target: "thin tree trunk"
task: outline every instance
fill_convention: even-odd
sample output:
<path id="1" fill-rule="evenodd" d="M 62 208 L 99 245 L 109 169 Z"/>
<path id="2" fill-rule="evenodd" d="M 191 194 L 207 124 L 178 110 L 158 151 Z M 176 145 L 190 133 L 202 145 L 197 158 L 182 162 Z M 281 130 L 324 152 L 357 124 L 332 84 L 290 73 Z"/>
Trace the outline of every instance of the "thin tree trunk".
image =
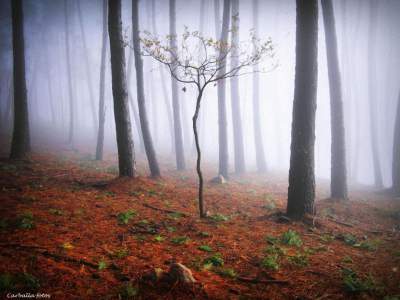
<path id="1" fill-rule="evenodd" d="M 296 19 L 296 53 L 295 84 L 292 127 L 291 151 L 288 195 L 287 212 L 288 216 L 294 219 L 300 219 L 307 213 L 314 213 L 315 184 L 314 163 L 315 124 L 318 60 L 318 0 L 297 0 Z"/>
<path id="2" fill-rule="evenodd" d="M 199 113 L 200 120 L 199 121 L 200 125 L 198 130 L 199 132 L 200 145 L 204 146 L 205 134 L 202 133 L 205 131 L 206 115 L 204 109 L 201 111 Z M 199 31 L 200 35 L 204 36 L 204 28 L 205 10 L 205 5 L 207 0 L 201 0 L 200 6 Z M 219 0 L 214 0 L 215 12 L 215 20 L 219 20 Z M 193 153 L 196 153 L 196 147 L 194 139 L 193 140 Z M 216 29 L 215 33 L 217 39 L 220 33 L 220 29 Z M 219 27 L 216 24 L 215 27 Z"/>
<path id="3" fill-rule="evenodd" d="M 256 64 L 253 69 L 253 121 L 255 145 L 256 163 L 257 171 L 262 173 L 267 171 L 267 166 L 265 156 L 262 134 L 261 129 L 260 111 L 259 88 L 259 68 Z M 254 0 L 253 5 L 253 22 L 254 32 L 255 38 L 258 38 L 259 16 L 259 0 Z"/>
<path id="4" fill-rule="evenodd" d="M 228 163 L 229 159 L 228 150 L 227 122 L 226 105 L 226 80 L 222 79 L 217 82 L 218 90 L 218 115 L 219 149 L 219 175 L 221 175 L 225 178 L 228 178 Z M 229 27 L 230 19 L 230 14 L 231 4 L 230 0 L 224 0 L 223 17 L 223 22 L 220 41 L 224 44 L 227 44 L 228 40 Z M 226 74 L 226 50 L 222 48 L 220 52 L 218 61 L 220 70 L 219 71 L 219 75 Z"/>
<path id="5" fill-rule="evenodd" d="M 98 119 L 96 113 L 95 97 L 94 96 L 92 82 L 92 77 L 91 75 L 88 51 L 86 41 L 86 37 L 84 28 L 82 15 L 81 8 L 81 0 L 77 0 L 78 14 L 79 23 L 83 46 L 84 54 L 85 68 L 87 80 L 89 94 L 90 104 L 93 122 L 93 127 L 95 132 L 95 136 L 97 135 L 98 123 Z"/>
<path id="6" fill-rule="evenodd" d="M 105 115 L 106 111 L 105 110 L 105 102 L 104 98 L 105 94 L 105 80 L 106 64 L 107 42 L 107 33 L 108 35 L 107 26 L 107 0 L 103 0 L 103 30 L 102 39 L 101 62 L 100 69 L 99 92 L 99 112 L 98 119 L 99 121 L 97 135 L 96 158 L 96 160 L 103 160 L 104 140 L 104 135 Z"/>
<path id="7" fill-rule="evenodd" d="M 198 195 L 199 203 L 199 209 L 201 219 L 206 217 L 206 211 L 204 206 L 203 191 L 203 177 L 201 169 L 201 152 L 198 133 L 197 128 L 197 121 L 200 109 L 201 101 L 203 93 L 203 89 L 199 88 L 198 93 L 198 95 L 196 101 L 196 105 L 195 112 L 192 119 L 192 123 L 196 148 L 197 153 L 196 170 L 198 175 L 199 181 Z"/>
<path id="8" fill-rule="evenodd" d="M 338 57 L 334 10 L 333 9 L 332 0 L 322 0 L 322 8 L 325 31 L 325 36 L 327 55 L 331 111 L 331 134 L 332 138 L 331 149 L 331 197 L 338 199 L 347 199 L 347 183 L 346 162 L 345 139 L 344 117 L 343 110 L 342 91 Z"/>
<path id="9" fill-rule="evenodd" d="M 119 166 L 119 176 L 125 176 L 134 177 L 136 172 L 135 171 L 134 148 L 132 138 L 131 126 L 128 103 L 126 80 L 125 57 L 122 32 L 121 9 L 121 0 L 112 0 L 108 2 L 108 27 L 110 43 L 111 66 L 112 80 L 112 86 L 114 102 L 114 113 L 116 130 Z"/>
<path id="10" fill-rule="evenodd" d="M 239 82 L 239 78 L 235 76 L 231 78 L 231 96 L 232 116 L 234 144 L 234 153 L 235 169 L 235 173 L 240 174 L 245 172 L 244 146 L 243 139 L 243 134 L 241 112 L 240 105 Z M 232 27 L 231 36 L 232 40 L 231 61 L 231 65 L 232 69 L 238 67 L 239 63 L 239 26 L 240 22 L 239 7 L 239 0 L 232 0 Z"/>
<path id="11" fill-rule="evenodd" d="M 376 42 L 377 34 L 378 2 L 375 0 L 370 0 L 370 13 L 368 43 L 369 47 L 368 48 L 368 89 L 369 109 L 370 121 L 371 143 L 372 154 L 374 175 L 374 183 L 375 187 L 379 188 L 383 188 L 383 182 L 381 166 L 379 154 L 378 122 L 377 117 L 377 111 L 376 102 L 378 101 L 376 95 L 376 86 L 377 82 L 376 77 Z"/>
<path id="12" fill-rule="evenodd" d="M 156 177 L 160 176 L 160 172 L 154 148 L 152 139 L 149 128 L 145 103 L 143 69 L 143 62 L 141 56 L 140 46 L 139 27 L 138 0 L 132 0 L 132 27 L 133 43 L 135 63 L 136 72 L 137 88 L 137 96 L 139 112 L 140 121 L 145 149 L 152 177 Z"/>
<path id="13" fill-rule="evenodd" d="M 393 191 L 396 196 L 400 196 L 400 91 L 399 94 L 397 104 L 397 112 L 395 122 L 394 134 L 393 143 L 393 149 L 392 170 Z"/>
<path id="14" fill-rule="evenodd" d="M 185 156 L 183 147 L 182 128 L 180 106 L 179 99 L 178 86 L 178 82 L 171 76 L 172 103 L 173 110 L 174 128 L 175 146 L 176 162 L 178 170 L 184 170 L 186 167 L 185 160 Z M 177 45 L 176 22 L 176 0 L 169 0 L 169 6 L 170 38 L 170 48 L 174 54 L 177 49 Z"/>
<path id="15" fill-rule="evenodd" d="M 17 159 L 24 158 L 30 150 L 30 141 L 28 103 L 27 99 L 26 80 L 25 70 L 24 27 L 23 4 L 22 0 L 11 0 L 12 14 L 12 32 L 13 54 L 13 70 L 14 92 L 14 124 L 11 148 L 10 158 Z"/>
<path id="16" fill-rule="evenodd" d="M 129 50 L 129 54 L 127 72 L 127 80 L 128 90 L 129 102 L 131 107 L 134 120 L 135 127 L 138 133 L 139 148 L 141 153 L 144 153 L 144 146 L 142 132 L 140 126 L 140 120 L 136 105 L 132 95 L 131 88 L 131 83 L 132 65 L 134 54 L 133 55 L 133 51 L 130 47 Z"/>
<path id="17" fill-rule="evenodd" d="M 64 0 L 65 25 L 65 42 L 66 56 L 67 78 L 68 83 L 69 113 L 69 124 L 68 143 L 71 144 L 73 143 L 74 133 L 74 122 L 75 124 L 74 115 L 74 101 L 73 97 L 72 78 L 71 72 L 70 53 L 69 29 L 69 27 L 68 5 L 67 4 L 68 0 Z"/>

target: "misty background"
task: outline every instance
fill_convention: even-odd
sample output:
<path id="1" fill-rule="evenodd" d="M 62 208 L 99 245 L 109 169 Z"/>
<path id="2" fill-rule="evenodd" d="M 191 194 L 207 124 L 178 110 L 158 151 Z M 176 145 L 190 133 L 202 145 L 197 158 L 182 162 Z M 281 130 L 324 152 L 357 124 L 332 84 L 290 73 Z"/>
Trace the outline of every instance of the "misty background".
<path id="1" fill-rule="evenodd" d="M 42 142 L 64 145 L 67 141 L 69 116 L 65 39 L 65 31 L 69 30 L 71 47 L 71 63 L 75 120 L 73 145 L 94 153 L 96 144 L 96 131 L 93 118 L 98 116 L 99 81 L 102 32 L 102 0 L 68 0 L 66 13 L 63 0 L 24 0 L 24 17 L 27 90 L 33 147 L 40 147 Z M 378 129 L 378 149 L 385 187 L 391 185 L 391 171 L 394 121 L 399 90 L 400 56 L 400 0 L 378 0 L 376 23 L 371 25 L 371 15 L 369 1 L 355 0 L 335 0 L 334 4 L 345 117 L 347 166 L 350 183 L 373 184 L 370 119 L 372 115 L 376 117 Z M 269 72 L 260 74 L 260 96 L 263 144 L 268 167 L 271 171 L 287 171 L 289 167 L 292 112 L 294 85 L 296 20 L 296 2 L 292 0 L 269 0 L 260 2 L 258 32 L 262 41 L 271 37 L 274 47 L 276 68 Z M 327 179 L 330 175 L 331 139 L 329 90 L 323 20 L 320 9 L 318 53 L 319 58 L 315 157 L 316 177 Z M 149 57 L 144 57 L 144 66 L 146 102 L 150 127 L 157 156 L 173 159 L 173 153 L 168 112 L 164 104 L 160 68 L 166 68 Z M 12 50 L 10 1 L 0 0 L 0 130 L 7 149 L 1 149 L 2 153 L 8 151 L 12 130 Z M 217 86 L 206 89 L 202 105 L 199 125 L 205 164 L 218 164 L 218 139 Z M 241 76 L 239 82 L 242 120 L 244 133 L 245 159 L 248 171 L 255 171 L 255 154 L 252 109 L 252 76 Z M 139 3 L 140 28 L 163 37 L 169 33 L 168 0 L 155 0 L 154 11 L 150 1 L 143 1 Z M 194 110 L 196 92 L 190 84 L 185 87 L 181 84 L 179 89 L 182 116 L 184 145 L 187 158 L 195 158 L 191 120 Z M 177 21 L 178 43 L 186 25 L 190 31 L 200 30 L 201 0 L 177 0 Z M 105 142 L 105 153 L 116 153 L 115 125 L 113 112 L 109 49 L 107 51 L 105 101 L 106 105 Z M 136 78 L 131 46 L 131 1 L 123 1 L 123 25 L 126 44 L 125 50 L 127 66 L 131 60 L 131 74 L 128 78 L 129 90 L 136 106 Z M 253 27 L 252 1 L 240 0 L 240 41 L 248 41 Z M 215 38 L 214 0 L 204 0 L 204 21 L 203 36 Z M 232 117 L 230 101 L 230 79 L 226 83 L 229 150 L 230 169 L 233 170 L 233 146 Z M 137 123 L 131 114 L 136 154 L 141 152 Z M 171 105 L 170 77 L 168 70 L 164 69 L 170 104 Z M 371 77 L 368 70 L 371 63 L 376 70 Z M 65 28 L 65 12 L 69 17 L 69 27 Z M 374 99 L 371 107 L 368 100 L 371 95 Z M 272 62 L 267 60 L 261 63 L 266 66 Z M 222 1 L 219 18 L 222 22 Z M 372 45 L 375 54 L 371 56 Z"/>

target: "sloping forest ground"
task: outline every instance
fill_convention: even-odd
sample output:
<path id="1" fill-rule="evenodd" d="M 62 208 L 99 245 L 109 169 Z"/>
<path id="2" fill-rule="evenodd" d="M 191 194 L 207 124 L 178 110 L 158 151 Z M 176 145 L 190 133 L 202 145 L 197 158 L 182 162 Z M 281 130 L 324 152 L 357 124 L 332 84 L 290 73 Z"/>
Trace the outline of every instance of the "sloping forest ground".
<path id="1" fill-rule="evenodd" d="M 400 299 L 400 201 L 382 193 L 359 189 L 352 192 L 350 203 L 340 203 L 327 200 L 328 183 L 319 184 L 317 209 L 317 216 L 301 223 L 289 222 L 283 215 L 287 192 L 286 177 L 280 175 L 258 176 L 251 174 L 220 185 L 209 182 L 214 173 L 207 169 L 205 200 L 211 218 L 199 220 L 196 198 L 198 180 L 191 171 L 180 173 L 173 171 L 172 161 L 164 163 L 162 179 L 153 180 L 146 177 L 144 163 L 139 163 L 138 170 L 144 175 L 135 179 L 116 179 L 117 171 L 116 161 L 111 159 L 100 162 L 93 161 L 90 156 L 75 151 L 64 151 L 60 153 L 33 154 L 29 160 L 18 162 L 0 159 L 0 286 L 2 293 L 17 292 L 48 293 L 54 299 L 325 299 Z M 168 268 L 172 262 L 180 262 L 192 271 L 197 283 L 187 285 L 168 281 Z"/>

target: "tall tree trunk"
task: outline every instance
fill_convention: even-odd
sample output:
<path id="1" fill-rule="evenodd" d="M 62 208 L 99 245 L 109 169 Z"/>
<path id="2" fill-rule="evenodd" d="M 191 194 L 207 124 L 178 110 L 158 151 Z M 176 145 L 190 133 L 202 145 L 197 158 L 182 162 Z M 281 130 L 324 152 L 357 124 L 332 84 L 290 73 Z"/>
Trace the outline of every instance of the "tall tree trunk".
<path id="1" fill-rule="evenodd" d="M 69 124 L 68 143 L 71 144 L 73 143 L 74 133 L 74 122 L 75 124 L 74 115 L 74 101 L 73 97 L 72 78 L 71 72 L 70 53 L 69 29 L 68 3 L 67 5 L 68 0 L 64 0 L 65 25 L 65 38 L 66 60 L 67 75 L 68 87 L 69 109 Z"/>
<path id="2" fill-rule="evenodd" d="M 85 68 L 87 80 L 89 95 L 90 104 L 92 116 L 93 123 L 93 127 L 95 134 L 96 135 L 97 135 L 98 123 L 98 119 L 96 113 L 95 97 L 94 96 L 92 82 L 92 78 L 90 69 L 89 56 L 86 41 L 86 37 L 84 28 L 82 15 L 81 8 L 81 0 L 77 0 L 78 14 L 79 23 L 83 46 L 84 54 Z"/>
<path id="3" fill-rule="evenodd" d="M 171 76 L 172 102 L 173 111 L 174 127 L 175 147 L 177 170 L 184 170 L 186 167 L 184 154 L 182 132 L 182 128 L 180 106 L 179 99 L 178 86 L 178 82 Z M 176 22 L 176 0 L 169 0 L 169 7 L 170 37 L 170 48 L 174 54 L 177 50 L 177 45 Z"/>
<path id="4" fill-rule="evenodd" d="M 227 125 L 226 102 L 226 80 L 222 79 L 217 82 L 218 88 L 218 118 L 219 140 L 219 174 L 228 179 L 228 163 L 229 159 L 228 154 L 228 146 Z M 224 0 L 223 17 L 223 21 L 220 40 L 223 44 L 228 44 L 228 38 L 230 18 L 231 2 L 230 0 Z M 226 49 L 222 48 L 220 52 L 218 61 L 220 70 L 219 71 L 219 75 L 226 74 Z"/>
<path id="5" fill-rule="evenodd" d="M 140 120 L 136 105 L 134 100 L 132 96 L 131 88 L 130 86 L 131 82 L 130 78 L 131 78 L 132 69 L 133 55 L 134 57 L 133 51 L 130 47 L 129 50 L 129 54 L 127 70 L 127 80 L 128 92 L 129 102 L 131 107 L 134 120 L 134 124 L 136 129 L 137 129 L 138 135 L 139 148 L 142 154 L 143 152 L 144 154 L 144 148 L 142 132 L 140 126 Z"/>
<path id="6" fill-rule="evenodd" d="M 108 27 L 110 43 L 111 66 L 112 80 L 112 86 L 114 102 L 114 113 L 116 130 L 119 166 L 119 176 L 125 176 L 134 177 L 136 172 L 135 171 L 134 148 L 132 139 L 131 126 L 128 104 L 128 98 L 126 82 L 126 74 L 125 57 L 122 32 L 121 7 L 121 0 L 112 0 L 108 2 Z"/>
<path id="7" fill-rule="evenodd" d="M 99 92 L 99 112 L 98 116 L 99 124 L 98 123 L 96 154 L 96 160 L 103 160 L 104 138 L 105 113 L 105 103 L 104 99 L 105 95 L 105 81 L 106 63 L 107 41 L 107 33 L 108 35 L 107 26 L 107 0 L 103 0 L 103 30 L 102 39 L 101 62 L 100 69 Z"/>
<path id="8" fill-rule="evenodd" d="M 29 119 L 27 98 L 26 81 L 25 71 L 24 28 L 23 5 L 22 0 L 11 0 L 12 14 L 12 32 L 13 54 L 13 65 L 14 97 L 14 124 L 11 148 L 10 158 L 17 159 L 23 158 L 30 150 L 30 144 Z"/>
<path id="9" fill-rule="evenodd" d="M 253 69 L 253 121 L 254 133 L 255 145 L 256 163 L 257 171 L 262 173 L 267 171 L 267 167 L 264 150 L 263 140 L 261 130 L 260 110 L 259 89 L 259 68 L 256 64 Z M 255 38 L 258 38 L 259 18 L 259 0 L 253 0 L 253 22 L 254 32 Z"/>
<path id="10" fill-rule="evenodd" d="M 368 49 L 368 94 L 369 104 L 370 122 L 371 142 L 374 176 L 374 186 L 378 188 L 383 188 L 383 182 L 380 158 L 379 155 L 378 120 L 377 119 L 377 108 L 376 104 L 378 100 L 376 96 L 376 87 L 377 83 L 376 74 L 376 47 L 377 29 L 378 7 L 378 2 L 375 0 L 370 0 L 370 18 L 369 22 Z"/>
<path id="11" fill-rule="evenodd" d="M 301 219 L 305 213 L 314 213 L 315 184 L 314 163 L 315 123 L 318 62 L 318 0 L 297 0 L 296 19 L 296 52 L 295 85 L 293 110 L 291 150 L 287 211 L 288 216 L 294 219 Z"/>
<path id="12" fill-rule="evenodd" d="M 393 149 L 392 170 L 393 192 L 394 192 L 396 196 L 400 196 L 400 91 L 399 94 L 397 104 L 397 112 L 395 122 L 394 134 L 393 145 Z"/>
<path id="13" fill-rule="evenodd" d="M 239 86 L 239 78 L 235 76 L 231 78 L 231 96 L 232 114 L 234 150 L 235 173 L 240 174 L 245 172 L 244 148 L 243 137 L 242 121 L 241 116 L 240 101 Z M 232 69 L 238 67 L 239 63 L 239 26 L 240 22 L 239 7 L 239 0 L 232 0 L 232 32 L 231 30 L 232 45 L 233 49 L 231 51 L 231 65 Z"/>
<path id="14" fill-rule="evenodd" d="M 132 0 L 132 27 L 133 43 L 135 63 L 136 72 L 137 88 L 137 96 L 139 112 L 140 121 L 145 149 L 152 177 L 156 177 L 160 176 L 160 172 L 157 160 L 149 127 L 145 103 L 144 86 L 143 67 L 143 63 L 140 48 L 139 27 L 138 0 Z"/>
<path id="15" fill-rule="evenodd" d="M 345 139 L 344 119 L 341 81 L 337 48 L 337 44 L 335 22 L 334 12 L 332 4 L 332 0 L 322 0 L 322 8 L 325 31 L 325 36 L 327 56 L 330 95 L 331 117 L 331 134 L 332 138 L 331 149 L 331 197 L 339 199 L 347 199 L 347 183 L 346 162 Z"/>

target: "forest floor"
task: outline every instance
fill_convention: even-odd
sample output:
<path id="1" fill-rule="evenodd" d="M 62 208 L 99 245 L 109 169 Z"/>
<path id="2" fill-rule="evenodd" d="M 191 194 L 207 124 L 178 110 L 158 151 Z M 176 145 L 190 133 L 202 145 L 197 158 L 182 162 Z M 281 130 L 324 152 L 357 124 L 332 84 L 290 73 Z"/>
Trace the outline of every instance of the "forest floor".
<path id="1" fill-rule="evenodd" d="M 198 216 L 198 208 L 196 200 L 197 180 L 192 172 L 177 172 L 165 162 L 163 178 L 156 180 L 143 176 L 133 179 L 116 179 L 117 169 L 115 160 L 93 161 L 89 155 L 65 150 L 62 154 L 34 154 L 29 160 L 18 162 L 0 159 L 0 289 L 3 294 L 25 292 L 50 294 L 52 299 L 332 299 L 400 299 L 400 200 L 381 193 L 366 190 L 352 191 L 349 202 L 341 203 L 326 199 L 327 188 L 318 190 L 317 215 L 306 222 L 290 222 L 283 215 L 287 192 L 286 178 L 249 175 L 220 184 L 211 183 L 212 172 L 208 171 L 205 198 L 210 217 L 202 221 Z M 165 272 L 173 262 L 180 262 L 192 271 L 196 283 L 187 285 L 165 281 Z M 145 165 L 138 165 L 139 171 L 145 169 Z"/>

